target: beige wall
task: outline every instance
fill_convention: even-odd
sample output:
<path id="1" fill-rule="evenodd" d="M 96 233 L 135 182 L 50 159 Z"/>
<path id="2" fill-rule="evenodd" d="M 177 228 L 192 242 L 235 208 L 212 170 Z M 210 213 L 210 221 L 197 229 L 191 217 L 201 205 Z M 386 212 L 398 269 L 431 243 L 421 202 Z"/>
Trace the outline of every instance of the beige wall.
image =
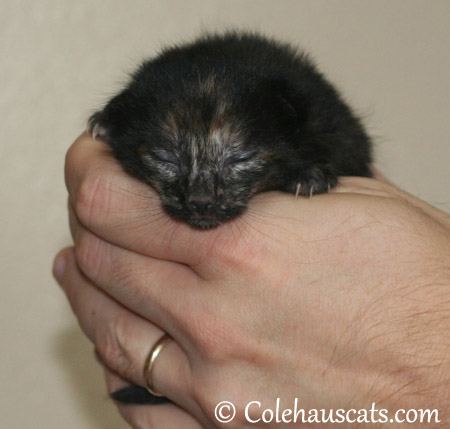
<path id="1" fill-rule="evenodd" d="M 366 118 L 366 122 L 377 141 L 377 156 L 380 169 L 403 188 L 450 212 L 450 119 L 450 62 L 448 52 L 450 37 L 450 1 L 396 0 L 290 0 L 229 1 L 149 0 L 145 1 L 93 0 L 0 0 L 0 277 L 1 281 L 0 426 L 4 428 L 89 429 L 125 427 L 106 396 L 101 372 L 93 358 L 91 345 L 81 335 L 65 300 L 50 275 L 52 257 L 59 248 L 69 243 L 63 180 L 63 158 L 68 145 L 80 132 L 89 113 L 118 88 L 125 75 L 143 55 L 151 55 L 163 44 L 187 39 L 201 30 L 235 27 L 257 29 L 300 44 L 310 50 L 320 65 Z"/>

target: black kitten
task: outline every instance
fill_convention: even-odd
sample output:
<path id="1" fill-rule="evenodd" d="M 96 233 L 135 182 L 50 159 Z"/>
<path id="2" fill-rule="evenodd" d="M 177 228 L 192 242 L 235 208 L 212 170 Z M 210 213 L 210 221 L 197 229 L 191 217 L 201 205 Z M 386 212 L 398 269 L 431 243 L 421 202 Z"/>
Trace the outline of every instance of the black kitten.
<path id="1" fill-rule="evenodd" d="M 164 50 L 158 57 L 144 63 L 133 76 L 127 87 L 110 101 L 103 110 L 93 115 L 89 122 L 91 132 L 102 137 L 112 148 L 116 157 L 127 172 L 153 187 L 158 193 L 165 211 L 173 217 L 201 229 L 211 228 L 237 216 L 244 211 L 250 198 L 257 193 L 274 190 L 310 196 L 315 193 L 321 193 L 336 185 L 339 175 L 370 176 L 371 143 L 360 122 L 336 91 L 324 78 L 307 57 L 290 46 L 252 34 L 229 33 L 204 37 L 189 44 Z M 160 403 L 162 398 L 154 398 L 143 388 L 132 386 L 113 393 L 113 398 L 125 403 Z"/>
<path id="2" fill-rule="evenodd" d="M 214 227 L 227 220 L 234 218 L 244 211 L 250 198 L 260 192 L 275 190 L 304 195 L 325 192 L 336 184 L 339 175 L 370 176 L 371 143 L 360 122 L 336 91 L 317 70 L 308 58 L 290 46 L 252 34 L 229 33 L 224 35 L 207 36 L 187 45 L 167 49 L 154 59 L 144 63 L 133 76 L 127 87 L 111 100 L 102 111 L 95 113 L 89 121 L 90 130 L 106 140 L 127 172 L 152 186 L 160 195 L 163 207 L 168 214 L 195 227 L 205 229 Z"/>

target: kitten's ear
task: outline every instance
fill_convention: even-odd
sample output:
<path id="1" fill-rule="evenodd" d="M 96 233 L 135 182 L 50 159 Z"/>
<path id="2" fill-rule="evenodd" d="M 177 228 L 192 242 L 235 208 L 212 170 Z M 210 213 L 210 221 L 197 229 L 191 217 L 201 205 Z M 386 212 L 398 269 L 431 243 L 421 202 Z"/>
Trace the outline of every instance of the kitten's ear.
<path id="1" fill-rule="evenodd" d="M 88 122 L 87 131 L 91 134 L 94 139 L 98 137 L 107 140 L 109 135 L 109 131 L 104 117 L 105 116 L 103 110 L 95 113 L 89 118 Z"/>

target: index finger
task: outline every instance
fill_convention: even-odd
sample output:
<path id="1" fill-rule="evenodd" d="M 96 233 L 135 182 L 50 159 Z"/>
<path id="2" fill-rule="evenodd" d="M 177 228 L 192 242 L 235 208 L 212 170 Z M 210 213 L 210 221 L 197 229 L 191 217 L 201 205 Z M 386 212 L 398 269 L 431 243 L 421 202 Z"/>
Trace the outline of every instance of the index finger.
<path id="1" fill-rule="evenodd" d="M 66 155 L 65 174 L 66 184 L 69 194 L 69 202 L 73 208 L 79 222 L 87 228 L 107 241 L 124 248 L 153 257 L 193 265 L 199 263 L 207 254 L 216 233 L 215 231 L 196 231 L 184 224 L 172 219 L 166 214 L 161 206 L 159 197 L 151 187 L 133 178 L 126 173 L 112 155 L 108 146 L 102 141 L 84 133 L 73 144 Z"/>

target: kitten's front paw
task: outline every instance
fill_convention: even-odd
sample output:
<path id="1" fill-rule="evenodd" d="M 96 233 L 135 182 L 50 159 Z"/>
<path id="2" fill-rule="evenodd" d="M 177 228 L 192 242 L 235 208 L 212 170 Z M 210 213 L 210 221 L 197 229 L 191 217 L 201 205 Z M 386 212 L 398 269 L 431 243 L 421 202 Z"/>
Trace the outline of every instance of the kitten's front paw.
<path id="1" fill-rule="evenodd" d="M 336 186 L 338 182 L 338 178 L 328 166 L 320 165 L 322 166 L 315 166 L 311 167 L 298 176 L 294 182 L 289 186 L 289 191 L 297 196 L 299 195 L 311 197 L 314 194 L 324 193 L 329 191 L 332 187 Z"/>

